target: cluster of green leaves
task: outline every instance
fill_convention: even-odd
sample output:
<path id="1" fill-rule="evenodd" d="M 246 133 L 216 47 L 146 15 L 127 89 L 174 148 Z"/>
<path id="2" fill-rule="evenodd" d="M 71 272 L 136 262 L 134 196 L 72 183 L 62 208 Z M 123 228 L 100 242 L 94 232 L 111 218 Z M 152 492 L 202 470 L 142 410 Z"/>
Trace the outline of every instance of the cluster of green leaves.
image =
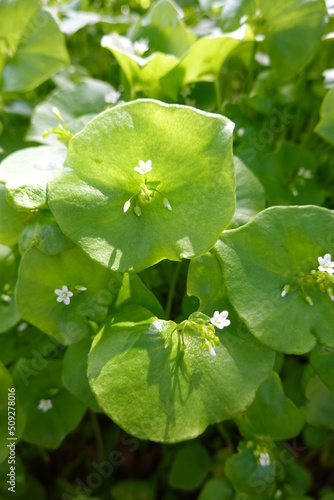
<path id="1" fill-rule="evenodd" d="M 334 79 L 333 74 L 334 8 L 331 0 L 280 0 L 188 1 L 177 5 L 171 0 L 119 2 L 0 0 L 0 307 L 0 498 L 7 499 L 7 388 L 16 387 L 17 497 L 43 499 L 46 495 L 39 481 L 24 469 L 27 461 L 50 461 L 50 450 L 61 450 L 76 428 L 87 449 L 93 432 L 97 442 L 99 485 L 90 484 L 91 466 L 82 466 L 89 456 L 80 454 L 78 463 L 62 471 L 48 498 L 105 498 L 124 499 L 183 498 L 184 492 L 197 492 L 199 499 L 309 499 L 313 493 L 323 500 L 334 499 L 334 485 L 325 485 L 334 460 L 329 454 L 334 435 L 334 276 L 330 262 L 334 255 Z M 130 452 L 147 458 L 147 442 L 166 443 L 156 448 L 161 461 L 148 480 L 114 480 Z M 215 311 L 229 311 L 230 325 L 210 336 Z M 102 424 L 106 448 L 118 448 L 119 457 L 104 459 L 98 421 Z M 86 471 L 86 483 L 73 483 L 80 466 Z M 326 254 L 327 258 L 325 270 L 318 269 Z"/>

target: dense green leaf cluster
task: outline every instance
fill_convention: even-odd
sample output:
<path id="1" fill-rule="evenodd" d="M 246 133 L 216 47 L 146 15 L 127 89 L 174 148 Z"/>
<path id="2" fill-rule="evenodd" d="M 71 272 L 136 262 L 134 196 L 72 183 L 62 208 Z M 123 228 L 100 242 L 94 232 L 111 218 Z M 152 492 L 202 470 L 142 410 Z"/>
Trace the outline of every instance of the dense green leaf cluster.
<path id="1" fill-rule="evenodd" d="M 127 4 L 117 0 L 0 0 L 0 500 L 12 497 L 6 481 L 11 458 L 8 395 L 15 392 L 16 498 L 148 500 L 189 498 L 233 500 L 308 499 L 333 500 L 334 388 L 334 2 L 321 0 L 198 0 L 132 0 Z M 58 472 L 45 471 L 51 462 Z"/>

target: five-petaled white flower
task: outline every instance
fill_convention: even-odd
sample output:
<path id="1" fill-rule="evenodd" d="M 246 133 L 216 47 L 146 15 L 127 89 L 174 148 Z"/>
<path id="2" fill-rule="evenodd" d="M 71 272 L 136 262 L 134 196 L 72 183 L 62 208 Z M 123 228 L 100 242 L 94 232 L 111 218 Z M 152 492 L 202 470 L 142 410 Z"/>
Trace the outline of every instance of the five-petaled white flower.
<path id="1" fill-rule="evenodd" d="M 149 48 L 149 40 L 146 38 L 142 38 L 137 41 L 134 42 L 134 48 L 138 55 L 143 55 Z"/>
<path id="2" fill-rule="evenodd" d="M 319 262 L 318 270 L 323 272 L 327 272 L 329 274 L 334 274 L 334 261 L 331 261 L 331 254 L 328 253 L 323 256 L 325 257 L 318 257 L 318 264 Z"/>
<path id="3" fill-rule="evenodd" d="M 46 399 L 41 399 L 39 402 L 38 406 L 38 410 L 45 412 L 46 412 L 52 409 L 52 402 L 50 399 L 44 400 Z"/>
<path id="4" fill-rule="evenodd" d="M 150 160 L 147 161 L 139 160 L 139 166 L 135 166 L 134 169 L 137 172 L 141 174 L 145 175 L 152 170 L 152 161 Z"/>
<path id="5" fill-rule="evenodd" d="M 266 467 L 269 466 L 270 462 L 270 457 L 268 453 L 269 452 L 261 452 L 259 456 L 259 460 L 260 464 L 262 467 Z"/>
<path id="6" fill-rule="evenodd" d="M 69 305 L 70 303 L 70 299 L 73 295 L 74 294 L 70 291 L 69 291 L 67 286 L 63 284 L 62 289 L 55 289 L 54 292 L 58 297 L 56 298 L 57 302 L 61 302 L 63 301 L 65 305 Z"/>
<path id="7" fill-rule="evenodd" d="M 220 329 L 222 329 L 225 327 L 229 326 L 231 322 L 227 318 L 228 314 L 230 314 L 226 310 L 219 313 L 219 311 L 215 311 L 213 316 L 210 320 L 213 325 Z"/>

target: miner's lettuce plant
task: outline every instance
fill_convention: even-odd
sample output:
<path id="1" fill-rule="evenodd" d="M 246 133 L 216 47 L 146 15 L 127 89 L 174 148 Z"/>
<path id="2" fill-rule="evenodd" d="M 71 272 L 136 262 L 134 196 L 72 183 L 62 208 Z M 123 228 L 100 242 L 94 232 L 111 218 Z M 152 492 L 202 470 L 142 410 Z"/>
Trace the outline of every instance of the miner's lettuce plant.
<path id="1" fill-rule="evenodd" d="M 333 10 L 329 1 L 313 0 L 190 2 L 183 9 L 172 1 L 117 3 L 97 2 L 94 10 L 88 2 L 0 0 L 0 309 L 0 496 L 7 498 L 3 483 L 7 454 L 7 388 L 15 387 L 17 399 L 16 447 L 23 461 L 37 450 L 62 449 L 71 432 L 79 433 L 86 447 L 83 423 L 89 414 L 102 463 L 102 440 L 97 422 L 113 422 L 136 439 L 165 443 L 159 481 L 177 491 L 199 491 L 198 499 L 247 499 L 308 498 L 307 493 L 331 500 L 334 488 L 323 488 L 326 472 L 334 463 L 328 452 L 333 441 L 334 381 L 334 171 Z M 143 485 L 118 482 L 112 492 L 113 498 L 133 498 Z M 59 498 L 76 498 L 68 478 L 55 487 Z M 144 498 L 160 498 L 157 482 L 147 481 Z M 325 472 L 319 481 L 311 476 L 314 456 Z M 28 483 L 19 490 L 20 498 L 28 498 L 37 486 Z M 108 499 L 108 486 L 99 485 L 96 494 Z M 118 438 L 105 433 L 108 446 L 114 446 Z"/>

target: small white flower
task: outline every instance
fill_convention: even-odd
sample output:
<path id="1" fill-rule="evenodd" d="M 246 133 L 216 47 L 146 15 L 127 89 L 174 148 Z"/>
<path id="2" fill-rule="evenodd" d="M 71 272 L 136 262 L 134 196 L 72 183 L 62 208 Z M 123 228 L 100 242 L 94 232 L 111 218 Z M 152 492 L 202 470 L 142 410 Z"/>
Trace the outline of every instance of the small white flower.
<path id="1" fill-rule="evenodd" d="M 138 55 L 142 55 L 149 50 L 149 40 L 146 38 L 142 38 L 137 41 L 134 42 L 134 48 Z"/>
<path id="2" fill-rule="evenodd" d="M 74 294 L 70 291 L 69 291 L 67 286 L 63 284 L 62 289 L 55 289 L 54 292 L 58 297 L 57 298 L 57 302 L 61 302 L 63 301 L 65 305 L 69 305 L 70 303 L 70 299 L 73 295 Z"/>
<path id="3" fill-rule="evenodd" d="M 163 202 L 164 207 L 166 207 L 170 212 L 172 209 L 172 208 L 168 199 L 166 197 L 165 199 L 164 197 Z"/>
<path id="4" fill-rule="evenodd" d="M 128 200 L 124 203 L 123 210 L 125 214 L 129 209 L 131 205 L 131 199 Z"/>
<path id="5" fill-rule="evenodd" d="M 225 327 L 229 326 L 231 322 L 227 318 L 228 314 L 230 314 L 226 310 L 219 313 L 219 311 L 215 311 L 213 316 L 210 320 L 213 325 L 220 329 L 222 329 Z"/>
<path id="6" fill-rule="evenodd" d="M 23 332 L 28 326 L 29 325 L 25 322 L 20 323 L 17 327 L 17 331 L 19 332 Z"/>
<path id="7" fill-rule="evenodd" d="M 281 297 L 284 297 L 289 293 L 290 289 L 290 285 L 285 285 L 282 290 L 281 293 Z"/>
<path id="8" fill-rule="evenodd" d="M 12 296 L 10 296 L 6 294 L 2 294 L 1 297 L 2 301 L 7 302 L 11 302 L 12 300 Z"/>
<path id="9" fill-rule="evenodd" d="M 139 166 L 135 166 L 134 169 L 137 172 L 143 175 L 145 175 L 146 174 L 152 170 L 152 162 L 153 161 L 149 160 L 146 162 L 142 160 L 139 161 Z"/>
<path id="10" fill-rule="evenodd" d="M 318 264 L 319 262 L 318 270 L 323 272 L 327 272 L 329 274 L 334 274 L 334 261 L 331 261 L 331 254 L 328 253 L 323 256 L 325 257 L 318 257 Z"/>
<path id="11" fill-rule="evenodd" d="M 270 457 L 268 453 L 269 452 L 261 452 L 259 456 L 259 462 L 262 467 L 265 467 L 269 466 L 270 462 Z"/>
<path id="12" fill-rule="evenodd" d="M 300 167 L 297 173 L 297 175 L 305 179 L 311 179 L 312 177 L 312 175 L 311 170 L 307 169 L 304 168 L 304 167 Z"/>
<path id="13" fill-rule="evenodd" d="M 38 410 L 43 411 L 44 413 L 52 409 L 52 402 L 50 399 L 44 400 L 46 399 L 41 399 L 39 402 L 38 406 Z"/>

